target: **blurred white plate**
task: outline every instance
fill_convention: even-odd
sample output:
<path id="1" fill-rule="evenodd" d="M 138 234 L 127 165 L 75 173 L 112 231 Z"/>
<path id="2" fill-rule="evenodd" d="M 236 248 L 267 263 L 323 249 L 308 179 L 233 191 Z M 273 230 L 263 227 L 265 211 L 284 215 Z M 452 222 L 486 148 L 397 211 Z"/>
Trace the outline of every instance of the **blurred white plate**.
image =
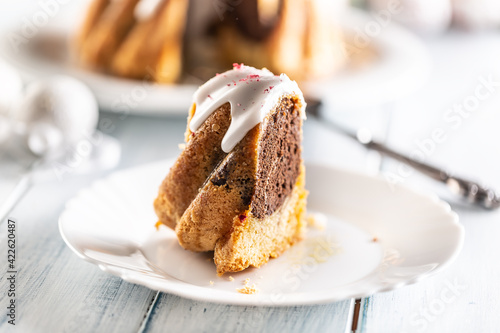
<path id="1" fill-rule="evenodd" d="M 356 109 L 376 106 L 399 99 L 414 91 L 424 84 L 430 74 L 431 62 L 427 49 L 420 39 L 413 33 L 393 22 L 389 19 L 387 24 L 380 24 L 375 14 L 353 9 L 343 19 L 340 23 L 349 39 L 352 45 L 347 47 L 347 53 L 362 54 L 372 48 L 378 56 L 373 62 L 366 64 L 357 70 L 349 67 L 337 74 L 327 83 L 312 82 L 305 86 L 309 95 L 319 99 L 323 99 L 330 106 L 329 110 Z"/>
<path id="2" fill-rule="evenodd" d="M 157 232 L 154 226 L 157 220 L 152 205 L 159 185 L 171 165 L 169 161 L 118 172 L 84 190 L 75 198 L 69 201 L 59 220 L 60 233 L 67 244 L 78 256 L 127 281 L 192 299 L 221 303 L 248 305 L 273 305 L 277 306 L 322 303 L 369 295 L 377 292 L 391 290 L 417 281 L 441 270 L 459 254 L 464 238 L 464 229 L 458 222 L 458 218 L 448 205 L 434 197 L 420 194 L 401 186 L 391 187 L 381 179 L 318 165 L 307 165 L 308 210 L 323 213 L 327 220 L 325 229 L 310 229 L 304 239 L 281 256 L 258 269 L 252 268 L 241 272 L 218 277 L 210 254 L 189 252 L 181 248 L 173 231 L 162 226 Z M 236 291 L 247 277 L 260 290 L 252 295 L 241 294 Z"/>
<path id="3" fill-rule="evenodd" d="M 377 105 L 399 98 L 419 87 L 424 81 L 429 71 L 429 62 L 426 50 L 420 41 L 412 34 L 392 22 L 383 28 L 370 14 L 353 8 L 348 13 L 341 24 L 347 35 L 356 37 L 362 34 L 367 35 L 369 43 L 367 47 L 362 43 L 354 49 L 364 53 L 368 48 L 376 50 L 378 57 L 370 63 L 357 69 L 348 67 L 328 81 L 320 83 L 306 83 L 302 86 L 309 96 L 319 99 L 325 98 L 333 108 L 353 108 Z M 95 94 L 101 108 L 110 111 L 137 114 L 157 114 L 161 115 L 186 114 L 197 86 L 181 84 L 177 85 L 158 85 L 147 82 L 123 79 L 104 75 L 68 65 L 60 64 L 49 64 L 35 55 L 26 53 L 7 55 L 8 58 L 29 77 L 58 73 L 71 75 L 85 82 Z M 76 25 L 72 20 L 65 20 L 66 24 Z M 4 43 L 4 51 L 11 49 Z M 373 30 L 378 25 L 381 31 Z"/>

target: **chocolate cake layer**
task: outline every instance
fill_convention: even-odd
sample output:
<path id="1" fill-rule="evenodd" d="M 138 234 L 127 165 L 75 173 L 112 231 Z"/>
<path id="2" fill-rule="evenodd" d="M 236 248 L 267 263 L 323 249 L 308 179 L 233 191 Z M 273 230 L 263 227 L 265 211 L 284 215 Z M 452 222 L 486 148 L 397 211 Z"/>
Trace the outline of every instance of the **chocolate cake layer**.
<path id="1" fill-rule="evenodd" d="M 300 114 L 299 109 L 291 98 L 286 97 L 282 99 L 275 112 L 271 113 L 262 130 L 259 146 L 257 166 L 257 176 L 254 196 L 252 203 L 251 212 L 255 217 L 260 218 L 271 215 L 281 206 L 292 191 L 300 171 L 301 157 L 301 150 L 300 145 L 301 141 Z"/>
<path id="2" fill-rule="evenodd" d="M 238 6 L 235 6 L 234 11 L 230 12 L 228 16 L 229 17 L 228 21 L 234 23 L 237 28 L 245 37 L 255 41 L 262 41 L 268 38 L 272 31 L 276 26 L 280 16 L 282 5 L 282 1 L 278 4 L 277 11 L 273 17 L 268 22 L 264 22 L 259 15 L 258 1 L 250 1 L 246 0 L 241 2 Z"/>

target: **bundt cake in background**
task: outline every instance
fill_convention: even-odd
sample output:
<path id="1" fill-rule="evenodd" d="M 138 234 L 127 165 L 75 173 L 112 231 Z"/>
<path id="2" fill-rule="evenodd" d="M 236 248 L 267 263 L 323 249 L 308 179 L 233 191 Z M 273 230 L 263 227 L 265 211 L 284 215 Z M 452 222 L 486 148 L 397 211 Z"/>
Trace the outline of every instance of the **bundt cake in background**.
<path id="1" fill-rule="evenodd" d="M 291 78 L 299 80 L 324 78 L 330 76 L 345 63 L 345 59 L 341 30 L 335 25 L 336 19 L 335 13 L 340 13 L 339 4 L 343 1 L 307 0 L 245 0 L 232 11 L 227 13 L 227 19 L 223 20 L 218 30 L 219 36 L 217 40 L 225 63 L 232 61 L 249 63 L 257 67 L 266 67 L 275 72 L 286 72 Z"/>
<path id="2" fill-rule="evenodd" d="M 244 0 L 233 4 L 229 2 L 217 5 L 218 1 L 196 0 L 92 0 L 76 40 L 78 61 L 84 66 L 118 76 L 136 79 L 148 79 L 163 83 L 194 81 L 193 78 L 204 81 L 235 62 L 244 62 L 259 67 L 265 67 L 276 72 L 285 72 L 294 79 L 301 80 L 322 78 L 330 76 L 345 63 L 341 30 L 334 24 L 348 1 L 310 0 Z"/>
<path id="3" fill-rule="evenodd" d="M 159 4 L 154 12 L 146 16 L 136 24 L 115 55 L 111 64 L 111 71 L 121 76 L 139 79 L 143 79 L 148 73 L 153 76 L 154 81 L 167 83 L 174 82 L 180 76 L 182 68 L 182 42 L 185 25 L 188 4 L 188 0 L 163 0 Z"/>
<path id="4" fill-rule="evenodd" d="M 185 147 L 161 185 L 154 206 L 160 222 L 175 230 L 180 244 L 186 249 L 199 252 L 213 251 L 218 274 L 240 271 L 250 266 L 257 267 L 278 256 L 302 237 L 306 226 L 304 218 L 306 205 L 305 170 L 301 156 L 302 120 L 305 116 L 305 103 L 299 87 L 285 75 L 276 76 L 267 70 L 258 70 L 252 67 L 236 65 L 233 70 L 218 75 L 200 87 L 193 97 L 193 105 L 189 113 Z"/>
<path id="5" fill-rule="evenodd" d="M 91 4 L 77 39 L 77 58 L 85 66 L 120 76 L 135 79 L 149 79 L 162 83 L 171 83 L 178 80 L 182 71 L 182 44 L 187 17 L 187 12 L 189 0 L 162 0 L 158 1 L 120 0 L 94 0 Z"/>

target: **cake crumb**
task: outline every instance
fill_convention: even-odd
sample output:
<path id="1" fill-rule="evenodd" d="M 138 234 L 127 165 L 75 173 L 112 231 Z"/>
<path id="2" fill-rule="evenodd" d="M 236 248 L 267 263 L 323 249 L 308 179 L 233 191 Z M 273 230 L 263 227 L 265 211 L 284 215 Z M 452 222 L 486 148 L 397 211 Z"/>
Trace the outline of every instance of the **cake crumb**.
<path id="1" fill-rule="evenodd" d="M 255 294 L 259 292 L 259 290 L 254 284 L 251 286 L 246 285 L 242 288 L 236 289 L 237 291 L 238 292 L 242 294 Z"/>
<path id="2" fill-rule="evenodd" d="M 212 126 L 212 130 L 214 131 L 218 131 L 220 128 L 221 127 L 217 124 L 213 124 Z"/>
<path id="3" fill-rule="evenodd" d="M 230 275 L 228 279 L 231 281 L 234 281 L 234 278 L 231 276 Z"/>
<path id="4" fill-rule="evenodd" d="M 184 143 L 180 143 L 179 145 L 178 143 L 178 147 L 180 150 L 184 150 L 186 147 L 186 145 Z"/>
<path id="5" fill-rule="evenodd" d="M 156 230 L 159 231 L 159 229 L 162 224 L 161 220 L 160 222 L 159 220 L 155 225 Z"/>
<path id="6" fill-rule="evenodd" d="M 243 281 L 244 287 L 240 288 L 236 288 L 236 291 L 243 294 L 255 294 L 259 292 L 259 290 L 255 284 L 249 285 L 250 281 L 250 278 L 247 278 Z"/>
<path id="7" fill-rule="evenodd" d="M 321 231 L 325 230 L 327 223 L 327 218 L 324 214 L 318 213 L 311 213 L 306 216 L 306 220 L 309 227 L 314 228 Z"/>
<path id="8" fill-rule="evenodd" d="M 378 242 L 378 238 L 377 237 L 373 237 L 372 241 L 374 242 Z"/>
<path id="9" fill-rule="evenodd" d="M 211 281 L 209 282 L 212 287 L 214 285 L 214 281 Z"/>

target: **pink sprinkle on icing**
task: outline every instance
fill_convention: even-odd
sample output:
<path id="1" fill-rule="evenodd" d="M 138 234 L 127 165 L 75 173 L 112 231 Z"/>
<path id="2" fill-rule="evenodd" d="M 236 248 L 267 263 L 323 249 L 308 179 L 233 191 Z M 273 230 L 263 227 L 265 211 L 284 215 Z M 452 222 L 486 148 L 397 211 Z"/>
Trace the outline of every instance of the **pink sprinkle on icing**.
<path id="1" fill-rule="evenodd" d="M 213 99 L 211 95 L 209 94 L 207 97 L 211 99 Z"/>
<path id="2" fill-rule="evenodd" d="M 236 69 L 241 69 L 242 65 L 243 67 L 244 65 L 243 63 L 239 64 L 237 63 L 233 63 L 233 68 Z"/>

